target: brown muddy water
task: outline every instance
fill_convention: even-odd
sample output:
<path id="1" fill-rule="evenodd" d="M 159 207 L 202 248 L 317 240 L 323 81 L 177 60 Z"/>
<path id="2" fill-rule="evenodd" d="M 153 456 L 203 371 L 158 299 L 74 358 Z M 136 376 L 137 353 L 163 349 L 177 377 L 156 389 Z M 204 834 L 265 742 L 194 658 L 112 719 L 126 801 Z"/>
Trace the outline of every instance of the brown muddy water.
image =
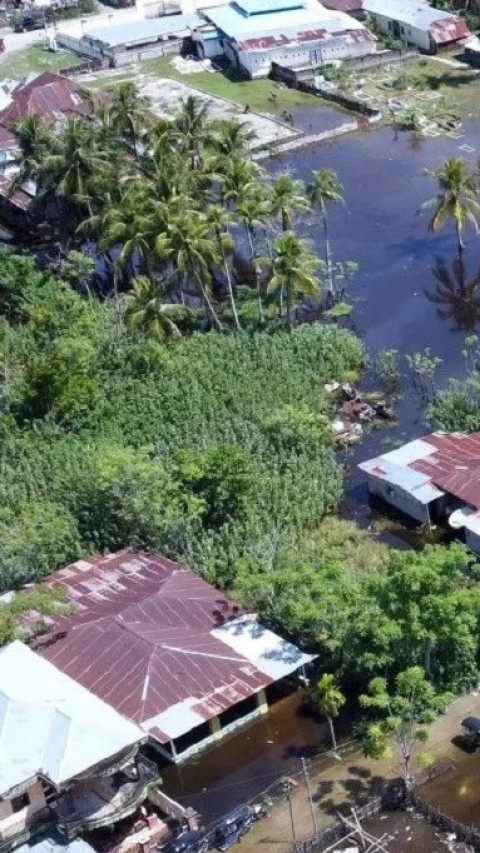
<path id="1" fill-rule="evenodd" d="M 363 823 L 365 830 L 376 838 L 384 837 L 384 849 L 390 853 L 448 853 L 462 853 L 466 850 L 465 845 L 456 842 L 447 834 L 438 831 L 419 815 L 412 812 L 399 810 L 385 813 L 368 820 Z M 354 842 L 348 842 L 338 848 L 340 850 L 345 850 L 354 846 Z"/>
<path id="2" fill-rule="evenodd" d="M 183 766 L 167 765 L 162 772 L 165 791 L 183 804 L 187 804 L 199 811 L 207 825 L 240 803 L 245 802 L 260 794 L 283 775 L 298 773 L 301 768 L 301 757 L 309 758 L 326 747 L 322 740 L 326 734 L 326 728 L 305 708 L 303 691 L 299 690 L 279 700 L 271 706 L 269 714 L 254 721 L 238 732 L 226 738 L 219 747 L 211 749 Z"/>

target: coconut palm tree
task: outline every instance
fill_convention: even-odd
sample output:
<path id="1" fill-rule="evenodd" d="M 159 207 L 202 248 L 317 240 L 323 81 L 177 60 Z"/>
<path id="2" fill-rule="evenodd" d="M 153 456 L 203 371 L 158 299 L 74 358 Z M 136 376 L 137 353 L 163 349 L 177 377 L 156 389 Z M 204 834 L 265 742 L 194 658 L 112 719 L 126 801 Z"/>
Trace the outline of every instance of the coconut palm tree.
<path id="1" fill-rule="evenodd" d="M 228 205 L 235 206 L 239 202 L 247 198 L 257 198 L 260 192 L 263 196 L 265 192 L 262 183 L 265 172 L 258 164 L 238 156 L 234 156 L 226 159 L 223 163 L 223 168 L 219 169 L 217 163 L 217 171 L 219 171 L 221 176 L 221 197 L 223 202 Z"/>
<path id="2" fill-rule="evenodd" d="M 255 243 L 255 230 L 265 224 L 268 220 L 268 205 L 262 192 L 261 186 L 255 196 L 247 196 L 239 199 L 237 203 L 236 212 L 246 231 L 250 255 L 250 260 L 254 274 L 257 297 L 258 314 L 259 322 L 263 323 L 264 319 L 261 286 L 261 273 L 257 257 L 257 253 Z"/>
<path id="3" fill-rule="evenodd" d="M 133 151 L 135 158 L 139 156 L 138 146 L 150 120 L 150 105 L 148 99 L 139 94 L 134 83 L 130 81 L 125 81 L 114 88 L 110 104 L 110 113 L 112 122 L 119 137 L 124 140 Z"/>
<path id="4" fill-rule="evenodd" d="M 180 337 L 182 333 L 178 325 L 178 321 L 186 317 L 190 310 L 186 306 L 162 301 L 164 295 L 151 279 L 142 276 L 133 280 L 132 289 L 124 296 L 125 310 L 124 320 L 127 326 L 132 329 L 137 329 L 141 328 L 150 336 L 158 339 L 164 337 Z"/>
<path id="5" fill-rule="evenodd" d="M 95 197 L 97 184 L 102 174 L 106 172 L 109 165 L 108 154 L 98 149 L 95 144 L 93 126 L 82 119 L 76 117 L 68 119 L 57 137 L 57 144 L 52 152 L 43 157 L 42 173 L 46 188 L 69 201 L 78 218 L 86 211 L 89 216 L 93 216 L 93 201 Z"/>
<path id="6" fill-rule="evenodd" d="M 235 246 L 235 242 L 231 234 L 229 233 L 228 228 L 236 224 L 237 220 L 228 210 L 220 205 L 211 205 L 207 212 L 207 219 L 215 238 L 217 244 L 218 252 L 222 260 L 222 265 L 226 280 L 230 304 L 235 327 L 238 331 L 242 328 L 239 320 L 234 293 L 232 279 L 227 254 L 232 252 Z"/>
<path id="7" fill-rule="evenodd" d="M 287 321 L 290 331 L 293 327 L 294 321 L 293 310 L 299 297 L 307 296 L 313 298 L 317 298 L 319 294 L 319 282 L 315 274 L 320 264 L 320 260 L 312 251 L 309 242 L 299 237 L 292 231 L 286 231 L 280 235 L 275 242 L 273 263 L 268 258 L 261 262 L 271 265 L 273 274 L 268 285 L 268 292 L 279 293 L 285 293 L 287 310 Z"/>
<path id="8" fill-rule="evenodd" d="M 320 713 L 326 716 L 330 731 L 333 748 L 335 753 L 337 752 L 337 745 L 333 721 L 339 714 L 340 710 L 345 703 L 345 698 L 337 686 L 333 675 L 324 673 L 318 683 L 315 692 L 315 699 Z"/>
<path id="9" fill-rule="evenodd" d="M 136 257 L 141 258 L 144 271 L 151 277 L 155 238 L 157 234 L 147 202 L 144 191 L 144 187 L 138 183 L 132 183 L 125 191 L 118 205 L 111 206 L 106 212 L 101 221 L 101 237 L 98 245 L 103 252 L 117 246 L 121 247 L 118 259 L 120 267 L 133 266 Z"/>
<path id="10" fill-rule="evenodd" d="M 155 242 L 155 252 L 160 260 L 168 260 L 172 262 L 174 267 L 179 273 L 189 277 L 197 286 L 207 313 L 217 330 L 222 332 L 222 325 L 214 306 L 211 295 L 211 283 L 210 268 L 220 265 L 221 261 L 210 224 L 205 214 L 194 210 L 178 210 L 178 205 L 170 215 L 166 211 L 165 222 L 165 232 L 158 235 Z"/>
<path id="11" fill-rule="evenodd" d="M 292 230 L 295 225 L 295 213 L 309 210 L 310 206 L 309 202 L 305 195 L 303 181 L 292 179 L 290 175 L 285 174 L 280 176 L 274 181 L 270 201 L 270 210 L 272 215 L 276 217 L 280 217 L 283 231 Z"/>
<path id="12" fill-rule="evenodd" d="M 325 246 L 325 252 L 327 287 L 332 296 L 334 292 L 334 284 L 333 275 L 332 258 L 327 221 L 327 205 L 330 203 L 339 203 L 344 201 L 343 192 L 343 188 L 337 177 L 336 173 L 331 170 L 325 169 L 313 172 L 313 184 L 309 187 L 308 196 L 312 205 L 318 207 L 323 227 Z"/>
<path id="13" fill-rule="evenodd" d="M 173 129 L 183 149 L 188 155 L 191 169 L 196 169 L 202 164 L 203 146 L 205 141 L 209 136 L 211 132 L 208 122 L 208 106 L 200 98 L 190 95 L 182 101 L 173 121 Z"/>
<path id="14" fill-rule="evenodd" d="M 460 259 L 464 248 L 463 241 L 463 231 L 468 223 L 472 224 L 476 232 L 478 232 L 478 219 L 480 215 L 480 204 L 477 199 L 477 190 L 475 176 L 470 170 L 465 160 L 458 158 L 447 159 L 442 167 L 435 171 L 427 170 L 426 173 L 436 181 L 438 191 L 436 197 L 425 202 L 423 207 L 435 208 L 429 223 L 429 230 L 435 232 L 444 226 L 447 221 L 453 221 L 457 240 L 458 255 Z"/>
<path id="15" fill-rule="evenodd" d="M 217 157 L 223 159 L 235 157 L 244 157 L 249 153 L 251 144 L 255 140 L 256 136 L 255 132 L 247 125 L 241 123 L 235 119 L 231 119 L 225 121 L 219 122 L 214 129 L 211 136 L 210 142 L 212 149 Z"/>

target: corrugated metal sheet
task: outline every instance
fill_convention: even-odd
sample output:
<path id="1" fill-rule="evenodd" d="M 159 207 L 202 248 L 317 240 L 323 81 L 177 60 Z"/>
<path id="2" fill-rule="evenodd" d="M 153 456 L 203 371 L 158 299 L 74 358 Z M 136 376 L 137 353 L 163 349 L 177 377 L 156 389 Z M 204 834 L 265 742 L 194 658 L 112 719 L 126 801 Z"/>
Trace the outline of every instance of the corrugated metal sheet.
<path id="1" fill-rule="evenodd" d="M 362 0 L 322 0 L 322 5 L 326 8 L 335 11 L 351 14 L 356 12 L 360 12 L 363 8 Z"/>
<path id="2" fill-rule="evenodd" d="M 298 9 L 304 8 L 305 4 L 302 0 L 235 0 L 235 5 L 245 12 L 246 16 Z"/>
<path id="3" fill-rule="evenodd" d="M 123 45 L 146 44 L 157 41 L 161 38 L 195 29 L 206 22 L 197 13 L 189 15 L 171 15 L 158 18 L 154 18 L 109 26 L 86 29 L 85 36 L 89 39 L 100 42 L 108 47 L 117 47 Z"/>
<path id="4" fill-rule="evenodd" d="M 360 464 L 359 468 L 367 473 L 412 492 L 419 486 L 431 485 L 442 491 L 460 499 L 480 510 L 480 432 L 467 434 L 457 433 L 451 434 L 436 432 L 409 443 L 391 452 Z"/>
<path id="5" fill-rule="evenodd" d="M 440 45 L 457 42 L 471 35 L 465 20 L 456 16 L 450 18 L 436 21 L 430 26 L 430 33 L 436 44 Z"/>
<path id="6" fill-rule="evenodd" d="M 60 571 L 47 580 L 48 584 L 63 586 L 77 609 L 74 615 L 57 619 L 50 633 L 35 640 L 34 647 L 58 667 L 131 719 L 164 742 L 215 716 L 243 699 L 253 695 L 274 680 L 267 667 L 260 669 L 258 662 L 264 629 L 257 625 L 258 649 L 252 661 L 243 649 L 237 650 L 216 631 L 243 615 L 240 607 L 197 576 L 165 558 L 127 550 L 108 557 L 79 562 Z M 290 646 L 284 662 L 285 671 L 294 672 L 301 664 L 312 659 Z M 277 640 L 276 653 L 280 656 L 283 640 L 271 634 Z"/>
<path id="7" fill-rule="evenodd" d="M 381 15 L 391 20 L 395 20 L 402 24 L 415 27 L 428 33 L 432 27 L 447 25 L 450 29 L 454 26 L 453 22 L 460 22 L 461 26 L 458 32 L 464 32 L 459 38 L 465 37 L 469 32 L 464 21 L 451 13 L 434 8 L 422 0 L 375 0 L 363 0 L 363 9 L 367 12 Z"/>
<path id="8" fill-rule="evenodd" d="M 0 650 L 0 795 L 4 795 L 13 788 L 41 774 L 58 786 L 142 740 L 143 734 L 139 728 L 119 715 L 116 711 L 19 641 L 15 641 Z"/>
<path id="9" fill-rule="evenodd" d="M 12 102 L 7 108 L 0 112 L 0 125 L 9 126 L 28 115 L 41 115 L 74 114 L 82 116 L 89 115 L 92 110 L 90 103 L 82 95 L 75 84 L 66 78 L 49 72 L 45 72 L 14 92 Z"/>
<path id="10" fill-rule="evenodd" d="M 26 843 L 16 848 L 16 853 L 95 853 L 94 849 L 87 842 L 80 838 L 73 839 L 68 841 L 58 833 L 53 833 L 30 843 Z"/>
<path id="11" fill-rule="evenodd" d="M 340 33 L 350 33 L 356 30 L 365 31 L 365 26 L 344 14 L 332 12 L 323 8 L 319 3 L 312 6 L 291 10 L 267 12 L 263 14 L 253 15 L 246 17 L 234 3 L 206 10 L 202 14 L 231 39 L 246 45 L 250 39 L 274 39 L 273 44 L 297 40 L 298 33 L 317 32 L 322 33 L 322 38 L 331 37 Z"/>

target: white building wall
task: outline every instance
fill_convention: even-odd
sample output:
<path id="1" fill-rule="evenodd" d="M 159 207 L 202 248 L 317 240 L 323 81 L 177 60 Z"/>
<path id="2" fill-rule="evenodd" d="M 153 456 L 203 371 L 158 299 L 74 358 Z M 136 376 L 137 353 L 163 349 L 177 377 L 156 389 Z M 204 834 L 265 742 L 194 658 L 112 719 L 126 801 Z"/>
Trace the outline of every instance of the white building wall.
<path id="1" fill-rule="evenodd" d="M 405 25 L 400 21 L 398 21 L 400 29 L 399 37 L 405 41 L 423 50 L 427 51 L 431 50 L 430 36 L 429 31 L 425 31 L 411 26 Z M 379 27 L 390 36 L 397 37 L 393 28 L 393 23 L 395 19 L 387 16 L 369 12 L 368 17 L 376 22 Z"/>
<path id="2" fill-rule="evenodd" d="M 392 506 L 408 515 L 415 520 L 424 523 L 429 521 L 429 506 L 419 502 L 408 492 L 396 485 L 393 485 L 382 479 L 374 476 L 367 473 L 367 483 L 370 494 L 379 497 Z"/>
<path id="3" fill-rule="evenodd" d="M 36 782 L 29 787 L 27 792 L 30 801 L 28 805 L 18 811 L 13 811 L 11 801 L 7 799 L 0 800 L 0 839 L 3 837 L 10 837 L 21 832 L 34 817 L 36 813 L 42 810 L 46 806 L 46 802 L 42 785 L 40 782 Z"/>
<path id="4" fill-rule="evenodd" d="M 306 44 L 297 44 L 277 49 L 271 49 L 264 51 L 246 51 L 239 49 L 235 50 L 229 46 L 225 50 L 225 55 L 235 61 L 232 56 L 238 55 L 238 61 L 251 77 L 265 77 L 270 73 L 272 61 L 288 67 L 296 67 L 309 64 L 316 65 L 336 59 L 354 58 L 366 55 L 372 52 L 372 42 L 354 42 L 346 38 L 332 38 Z M 228 49 L 233 55 L 229 56 Z"/>

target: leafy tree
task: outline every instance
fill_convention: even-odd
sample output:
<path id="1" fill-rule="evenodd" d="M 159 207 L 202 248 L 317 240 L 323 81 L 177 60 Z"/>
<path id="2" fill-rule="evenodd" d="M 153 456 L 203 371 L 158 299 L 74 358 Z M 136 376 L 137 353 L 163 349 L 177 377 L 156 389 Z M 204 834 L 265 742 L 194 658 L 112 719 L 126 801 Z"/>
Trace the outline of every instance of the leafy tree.
<path id="1" fill-rule="evenodd" d="M 320 679 L 316 687 L 314 697 L 319 710 L 322 715 L 326 716 L 329 727 L 332 744 L 335 754 L 337 751 L 337 744 L 333 720 L 339 715 L 340 711 L 346 700 L 336 684 L 334 675 L 324 673 Z"/>
<path id="2" fill-rule="evenodd" d="M 424 725 L 433 722 L 436 716 L 453 698 L 451 694 L 437 692 L 420 667 L 411 667 L 397 674 L 393 690 L 389 693 L 387 681 L 379 676 L 370 682 L 368 692 L 360 696 L 360 705 L 372 712 L 377 719 L 365 727 L 363 738 L 364 751 L 367 756 L 375 758 L 383 758 L 390 756 L 390 743 L 394 743 L 399 753 L 402 764 L 402 775 L 407 785 L 411 784 L 411 767 L 417 744 L 425 742 L 429 735 Z"/>

